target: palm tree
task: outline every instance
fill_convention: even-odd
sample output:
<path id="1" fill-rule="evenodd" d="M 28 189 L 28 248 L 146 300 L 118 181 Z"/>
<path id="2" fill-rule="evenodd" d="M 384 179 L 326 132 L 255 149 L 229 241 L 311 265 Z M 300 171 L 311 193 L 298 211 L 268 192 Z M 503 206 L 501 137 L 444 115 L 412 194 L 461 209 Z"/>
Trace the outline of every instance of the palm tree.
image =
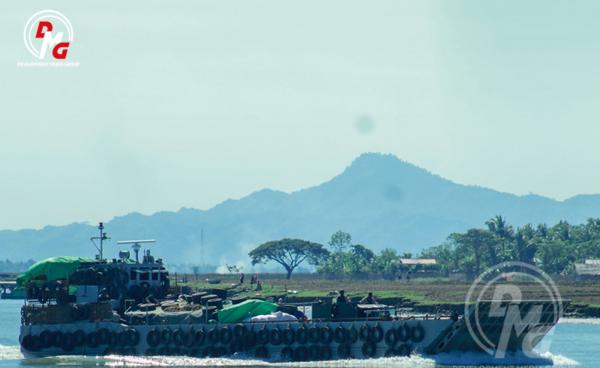
<path id="1" fill-rule="evenodd" d="M 508 224 L 506 220 L 501 215 L 497 215 L 486 222 L 489 232 L 494 236 L 494 241 L 489 242 L 488 252 L 489 254 L 491 263 L 495 265 L 502 260 L 509 259 L 511 258 L 510 251 L 512 242 L 514 241 L 514 231 L 512 226 Z"/>
<path id="2" fill-rule="evenodd" d="M 468 254 L 472 256 L 474 264 L 473 271 L 474 275 L 479 275 L 482 268 L 485 250 L 490 248 L 490 243 L 494 242 L 492 234 L 486 230 L 478 229 L 469 229 L 466 233 L 462 234 L 457 233 L 451 234 L 450 238 L 457 243 L 459 247 L 464 247 Z"/>
<path id="3" fill-rule="evenodd" d="M 527 224 L 522 227 L 517 229 L 514 238 L 515 250 L 516 254 L 515 255 L 516 259 L 521 262 L 533 264 L 535 255 L 539 246 L 540 240 L 537 235 L 536 231 L 531 224 Z"/>

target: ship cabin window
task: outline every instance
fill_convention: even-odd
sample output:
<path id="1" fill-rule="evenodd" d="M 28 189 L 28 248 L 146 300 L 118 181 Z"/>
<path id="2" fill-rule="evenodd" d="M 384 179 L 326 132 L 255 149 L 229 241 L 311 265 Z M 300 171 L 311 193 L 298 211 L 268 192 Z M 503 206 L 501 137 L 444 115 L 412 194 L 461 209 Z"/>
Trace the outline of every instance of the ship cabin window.
<path id="1" fill-rule="evenodd" d="M 130 271 L 130 280 L 131 280 L 135 281 L 137 278 L 137 270 L 132 268 Z"/>
<path id="2" fill-rule="evenodd" d="M 149 273 L 147 268 L 142 268 L 140 274 L 139 280 L 144 281 L 145 281 L 149 280 Z"/>
<path id="3" fill-rule="evenodd" d="M 153 269 L 152 272 L 152 279 L 153 281 L 157 281 L 159 276 L 159 271 Z"/>

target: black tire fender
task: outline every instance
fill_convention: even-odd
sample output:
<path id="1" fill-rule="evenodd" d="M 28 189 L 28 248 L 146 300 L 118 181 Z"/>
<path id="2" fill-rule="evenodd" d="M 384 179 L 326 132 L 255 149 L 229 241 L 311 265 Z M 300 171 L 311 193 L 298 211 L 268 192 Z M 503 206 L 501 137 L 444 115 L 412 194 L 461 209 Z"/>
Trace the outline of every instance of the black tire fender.
<path id="1" fill-rule="evenodd" d="M 64 333 L 60 331 L 53 331 L 52 334 L 52 338 L 53 346 L 59 348 L 61 348 L 62 338 L 63 340 Z"/>
<path id="2" fill-rule="evenodd" d="M 409 326 L 405 323 L 402 324 L 402 325 L 397 328 L 397 340 L 403 342 L 405 342 L 409 340 L 411 336 L 411 330 Z"/>
<path id="3" fill-rule="evenodd" d="M 378 322 L 372 330 L 372 335 L 373 341 L 377 343 L 381 342 L 384 336 L 384 332 L 383 329 L 379 323 Z"/>
<path id="4" fill-rule="evenodd" d="M 110 335 L 109 330 L 105 328 L 102 328 L 97 331 L 98 333 L 98 344 L 100 345 L 104 345 L 108 344 L 109 340 L 110 337 L 108 336 Z"/>
<path id="5" fill-rule="evenodd" d="M 73 333 L 73 345 L 76 347 L 83 346 L 85 343 L 86 339 L 86 335 L 84 331 L 80 329 L 79 329 L 74 332 Z"/>
<path id="6" fill-rule="evenodd" d="M 108 337 L 108 346 L 111 347 L 115 347 L 119 345 L 119 333 L 116 331 L 110 331 Z"/>
<path id="7" fill-rule="evenodd" d="M 202 346 L 204 343 L 206 339 L 206 334 L 204 329 L 202 327 L 201 329 L 194 331 L 194 342 L 196 346 Z"/>
<path id="8" fill-rule="evenodd" d="M 359 333 L 355 327 L 353 325 L 348 331 L 348 336 L 347 341 L 351 344 L 353 344 L 357 342 L 359 338 Z"/>
<path id="9" fill-rule="evenodd" d="M 51 347 L 53 344 L 52 338 L 52 334 L 49 330 L 45 330 L 40 333 L 39 338 L 40 342 L 40 346 L 42 349 Z"/>
<path id="10" fill-rule="evenodd" d="M 411 340 L 416 343 L 418 343 L 422 342 L 425 337 L 425 331 L 421 324 L 417 324 L 411 328 Z"/>
<path id="11" fill-rule="evenodd" d="M 373 358 L 376 352 L 376 344 L 373 342 L 365 342 L 362 346 L 361 351 L 362 353 L 365 358 Z"/>
<path id="12" fill-rule="evenodd" d="M 332 356 L 331 346 L 325 345 L 320 347 L 320 359 L 323 360 L 331 360 Z"/>
<path id="13" fill-rule="evenodd" d="M 85 345 L 90 348 L 94 348 L 98 347 L 99 344 L 100 346 L 100 337 L 97 331 L 93 331 L 89 333 L 88 333 L 86 337 L 85 338 Z"/>
<path id="14" fill-rule="evenodd" d="M 391 328 L 387 330 L 385 334 L 385 343 L 389 346 L 393 347 L 396 343 L 397 339 L 397 334 L 394 328 Z"/>
<path id="15" fill-rule="evenodd" d="M 225 345 L 230 343 L 232 339 L 232 332 L 230 328 L 226 326 L 223 326 L 219 331 L 219 339 L 221 343 Z"/>
<path id="16" fill-rule="evenodd" d="M 308 350 L 306 346 L 299 346 L 294 350 L 293 359 L 295 361 L 307 361 L 308 359 Z"/>
<path id="17" fill-rule="evenodd" d="M 330 344 L 333 340 L 333 332 L 329 326 L 325 326 L 320 329 L 320 341 L 324 344 Z"/>
<path id="18" fill-rule="evenodd" d="M 213 327 L 208 331 L 207 336 L 209 343 L 214 344 L 218 343 L 219 339 L 219 333 L 216 327 Z"/>
<path id="19" fill-rule="evenodd" d="M 281 359 L 285 361 L 289 361 L 293 359 L 294 352 L 293 348 L 289 346 L 286 346 L 282 349 L 281 354 Z"/>
<path id="20" fill-rule="evenodd" d="M 132 328 L 131 328 L 127 330 L 126 331 L 126 337 L 127 345 L 131 347 L 133 347 L 137 346 L 140 340 L 140 335 L 138 331 Z"/>
<path id="21" fill-rule="evenodd" d="M 246 350 L 248 350 L 252 348 L 256 345 L 257 341 L 257 333 L 253 330 L 248 330 L 245 335 L 243 339 Z"/>
<path id="22" fill-rule="evenodd" d="M 247 331 L 246 326 L 242 324 L 236 324 L 234 327 L 233 332 L 234 336 L 238 339 L 239 339 L 243 338 Z"/>
<path id="23" fill-rule="evenodd" d="M 282 333 L 280 329 L 276 327 L 270 330 L 270 343 L 273 345 L 280 345 L 282 342 Z"/>
<path id="24" fill-rule="evenodd" d="M 168 345 L 171 343 L 173 334 L 171 329 L 170 328 L 166 328 L 161 331 L 160 336 L 161 343 L 164 345 Z"/>
<path id="25" fill-rule="evenodd" d="M 288 326 L 285 330 L 284 328 L 282 335 L 283 341 L 286 345 L 292 345 L 295 341 L 296 335 L 294 331 L 291 327 L 292 326 Z"/>
<path id="26" fill-rule="evenodd" d="M 320 355 L 321 351 L 320 346 L 316 345 L 312 345 L 308 347 L 308 357 L 309 361 L 316 361 L 321 360 L 321 356 Z"/>
<path id="27" fill-rule="evenodd" d="M 118 343 L 119 347 L 124 347 L 128 345 L 128 337 L 127 330 L 122 330 L 122 331 L 118 333 Z"/>
<path id="28" fill-rule="evenodd" d="M 345 343 L 348 338 L 348 330 L 343 327 L 340 325 L 335 329 L 334 334 L 334 341 L 340 344 Z"/>
<path id="29" fill-rule="evenodd" d="M 245 350 L 243 340 L 242 340 L 238 338 L 234 338 L 229 347 L 229 353 L 232 355 L 236 353 L 241 352 Z"/>
<path id="30" fill-rule="evenodd" d="M 161 336 L 158 330 L 153 328 L 147 333 L 146 337 L 146 341 L 148 345 L 152 348 L 156 347 L 160 344 L 161 340 Z"/>
<path id="31" fill-rule="evenodd" d="M 338 358 L 345 359 L 349 358 L 351 354 L 351 345 L 347 343 L 343 343 L 339 345 L 337 349 Z"/>
<path id="32" fill-rule="evenodd" d="M 195 342 L 195 330 L 192 326 L 187 333 L 184 329 L 183 334 L 183 339 L 182 343 L 184 347 L 188 348 L 192 348 L 194 346 Z"/>
<path id="33" fill-rule="evenodd" d="M 308 334 L 307 330 L 303 325 L 296 330 L 296 341 L 300 344 L 306 344 L 308 341 Z"/>
<path id="34" fill-rule="evenodd" d="M 184 339 L 184 335 L 183 337 L 184 332 L 179 328 L 178 328 L 173 331 L 172 341 L 173 340 L 174 345 L 179 346 L 183 345 Z"/>
<path id="35" fill-rule="evenodd" d="M 372 328 L 366 324 L 364 324 L 360 327 L 359 334 L 361 341 L 370 341 L 373 333 L 372 332 Z"/>
<path id="36" fill-rule="evenodd" d="M 408 344 L 400 344 L 396 350 L 397 355 L 402 356 L 410 356 L 412 352 L 412 349 L 410 345 Z"/>
<path id="37" fill-rule="evenodd" d="M 60 343 L 61 347 L 63 350 L 68 352 L 72 350 L 73 350 L 74 346 L 73 341 L 73 335 L 69 332 L 67 332 L 63 334 L 62 339 Z"/>
<path id="38" fill-rule="evenodd" d="M 270 335 L 269 330 L 265 327 L 264 327 L 258 331 L 257 336 L 257 343 L 261 345 L 265 345 L 269 343 L 270 339 Z"/>
<path id="39" fill-rule="evenodd" d="M 309 328 L 308 329 L 308 338 L 309 342 L 315 344 L 319 342 L 320 340 L 320 330 L 318 327 L 314 326 Z"/>
<path id="40" fill-rule="evenodd" d="M 28 335 L 23 336 L 20 343 L 21 343 L 22 348 L 26 350 L 30 350 L 31 344 L 31 335 L 28 334 Z"/>

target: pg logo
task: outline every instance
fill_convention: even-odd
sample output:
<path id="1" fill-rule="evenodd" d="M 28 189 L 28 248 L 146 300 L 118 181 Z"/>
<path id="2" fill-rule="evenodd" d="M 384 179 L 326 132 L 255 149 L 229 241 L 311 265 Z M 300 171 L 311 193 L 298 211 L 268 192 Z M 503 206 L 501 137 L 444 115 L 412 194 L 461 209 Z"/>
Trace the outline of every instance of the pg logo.
<path id="1" fill-rule="evenodd" d="M 64 15 L 57 11 L 51 10 L 43 10 L 30 17 L 25 26 L 23 35 L 26 48 L 36 58 L 42 60 L 46 59 L 50 54 L 53 59 L 62 60 L 66 59 L 69 48 L 73 40 L 74 35 L 72 26 L 70 22 Z"/>

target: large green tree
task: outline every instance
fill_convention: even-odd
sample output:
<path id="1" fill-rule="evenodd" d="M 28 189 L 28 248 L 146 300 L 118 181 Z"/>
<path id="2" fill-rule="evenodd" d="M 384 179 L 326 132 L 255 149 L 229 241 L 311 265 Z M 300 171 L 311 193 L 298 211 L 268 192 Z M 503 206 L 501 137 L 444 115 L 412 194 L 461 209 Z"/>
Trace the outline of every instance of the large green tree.
<path id="1" fill-rule="evenodd" d="M 349 233 L 339 230 L 332 235 L 328 243 L 331 248 L 336 252 L 342 252 L 351 245 L 352 241 L 352 237 Z"/>
<path id="2" fill-rule="evenodd" d="M 320 244 L 298 239 L 289 239 L 285 238 L 280 240 L 267 242 L 260 245 L 249 253 L 253 265 L 260 263 L 266 263 L 270 261 L 274 261 L 284 267 L 287 273 L 287 279 L 290 279 L 293 271 L 306 260 L 310 264 L 317 265 L 329 256 L 329 252 Z"/>
<path id="3" fill-rule="evenodd" d="M 467 273 L 471 273 L 474 275 L 479 275 L 482 270 L 482 266 L 486 264 L 490 266 L 494 264 L 487 263 L 485 258 L 491 255 L 487 252 L 490 248 L 490 244 L 494 243 L 493 235 L 488 231 L 481 229 L 471 229 L 464 233 L 456 233 L 449 235 L 457 244 L 460 252 L 464 253 L 463 261 L 469 265 L 465 267 Z M 492 260 L 490 263 L 495 261 Z"/>

